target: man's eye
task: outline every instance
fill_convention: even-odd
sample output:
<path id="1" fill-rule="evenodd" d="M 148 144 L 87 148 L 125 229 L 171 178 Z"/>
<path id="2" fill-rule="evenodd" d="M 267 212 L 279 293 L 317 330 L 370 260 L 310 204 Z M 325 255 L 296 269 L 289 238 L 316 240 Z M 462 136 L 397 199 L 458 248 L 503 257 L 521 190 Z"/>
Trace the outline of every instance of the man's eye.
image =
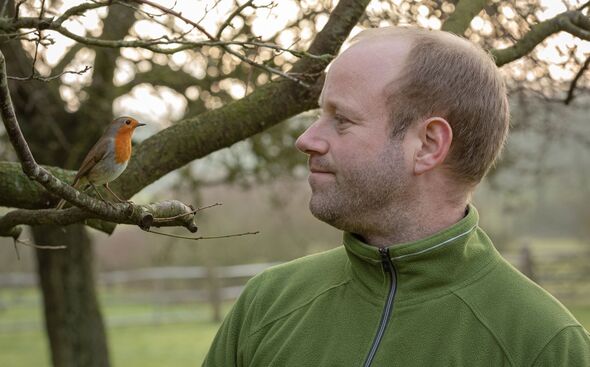
<path id="1" fill-rule="evenodd" d="M 334 117 L 336 121 L 337 121 L 339 125 L 346 124 L 351 122 L 350 120 L 340 115 L 335 115 Z"/>

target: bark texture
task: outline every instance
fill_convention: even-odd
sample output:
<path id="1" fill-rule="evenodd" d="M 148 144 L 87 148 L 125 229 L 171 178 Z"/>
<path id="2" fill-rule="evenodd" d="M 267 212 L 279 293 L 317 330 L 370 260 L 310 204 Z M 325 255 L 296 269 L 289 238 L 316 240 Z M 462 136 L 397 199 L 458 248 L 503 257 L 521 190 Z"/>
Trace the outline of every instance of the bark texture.
<path id="1" fill-rule="evenodd" d="M 79 224 L 65 227 L 47 226 L 32 227 L 36 243 L 46 243 L 66 245 L 68 249 L 57 251 L 37 251 L 37 263 L 40 286 L 43 292 L 44 300 L 45 323 L 51 350 L 51 359 L 54 367 L 109 367 L 109 357 L 105 331 L 94 285 L 92 243 L 84 226 Z"/>

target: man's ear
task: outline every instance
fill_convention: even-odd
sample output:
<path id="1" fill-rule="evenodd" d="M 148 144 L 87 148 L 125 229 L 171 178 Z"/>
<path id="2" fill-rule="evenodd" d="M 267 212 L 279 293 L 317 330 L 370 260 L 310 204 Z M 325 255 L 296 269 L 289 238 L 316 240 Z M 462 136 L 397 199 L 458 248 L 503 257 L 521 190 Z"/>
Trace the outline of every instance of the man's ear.
<path id="1" fill-rule="evenodd" d="M 423 174 L 441 165 L 449 152 L 453 136 L 451 125 L 444 118 L 438 117 L 432 117 L 418 124 L 416 133 L 420 143 L 419 143 L 414 155 L 414 172 L 417 176 Z"/>

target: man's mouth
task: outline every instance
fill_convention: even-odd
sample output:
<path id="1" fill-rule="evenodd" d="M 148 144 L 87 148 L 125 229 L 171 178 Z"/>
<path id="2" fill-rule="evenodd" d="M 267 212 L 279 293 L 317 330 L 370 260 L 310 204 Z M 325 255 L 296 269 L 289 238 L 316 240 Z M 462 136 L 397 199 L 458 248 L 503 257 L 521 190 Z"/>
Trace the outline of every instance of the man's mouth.
<path id="1" fill-rule="evenodd" d="M 308 162 L 310 173 L 327 174 L 333 174 L 333 173 L 321 159 L 319 158 L 310 157 L 310 158 Z"/>
<path id="2" fill-rule="evenodd" d="M 310 167 L 310 172 L 313 173 L 322 173 L 326 174 L 328 173 L 332 173 L 332 172 L 322 169 L 318 168 L 314 168 Z"/>

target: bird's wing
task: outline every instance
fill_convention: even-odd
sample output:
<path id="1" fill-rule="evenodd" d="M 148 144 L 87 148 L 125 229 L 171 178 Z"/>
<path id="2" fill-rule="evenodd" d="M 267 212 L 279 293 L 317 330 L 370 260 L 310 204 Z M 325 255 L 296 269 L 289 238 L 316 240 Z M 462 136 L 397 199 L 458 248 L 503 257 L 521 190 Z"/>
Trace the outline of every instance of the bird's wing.
<path id="1" fill-rule="evenodd" d="M 73 185 L 77 183 L 79 179 L 85 176 L 99 161 L 103 159 L 106 154 L 108 147 L 109 142 L 108 139 L 100 139 L 90 150 L 87 154 L 82 163 L 80 168 L 77 173 L 75 177 Z"/>

